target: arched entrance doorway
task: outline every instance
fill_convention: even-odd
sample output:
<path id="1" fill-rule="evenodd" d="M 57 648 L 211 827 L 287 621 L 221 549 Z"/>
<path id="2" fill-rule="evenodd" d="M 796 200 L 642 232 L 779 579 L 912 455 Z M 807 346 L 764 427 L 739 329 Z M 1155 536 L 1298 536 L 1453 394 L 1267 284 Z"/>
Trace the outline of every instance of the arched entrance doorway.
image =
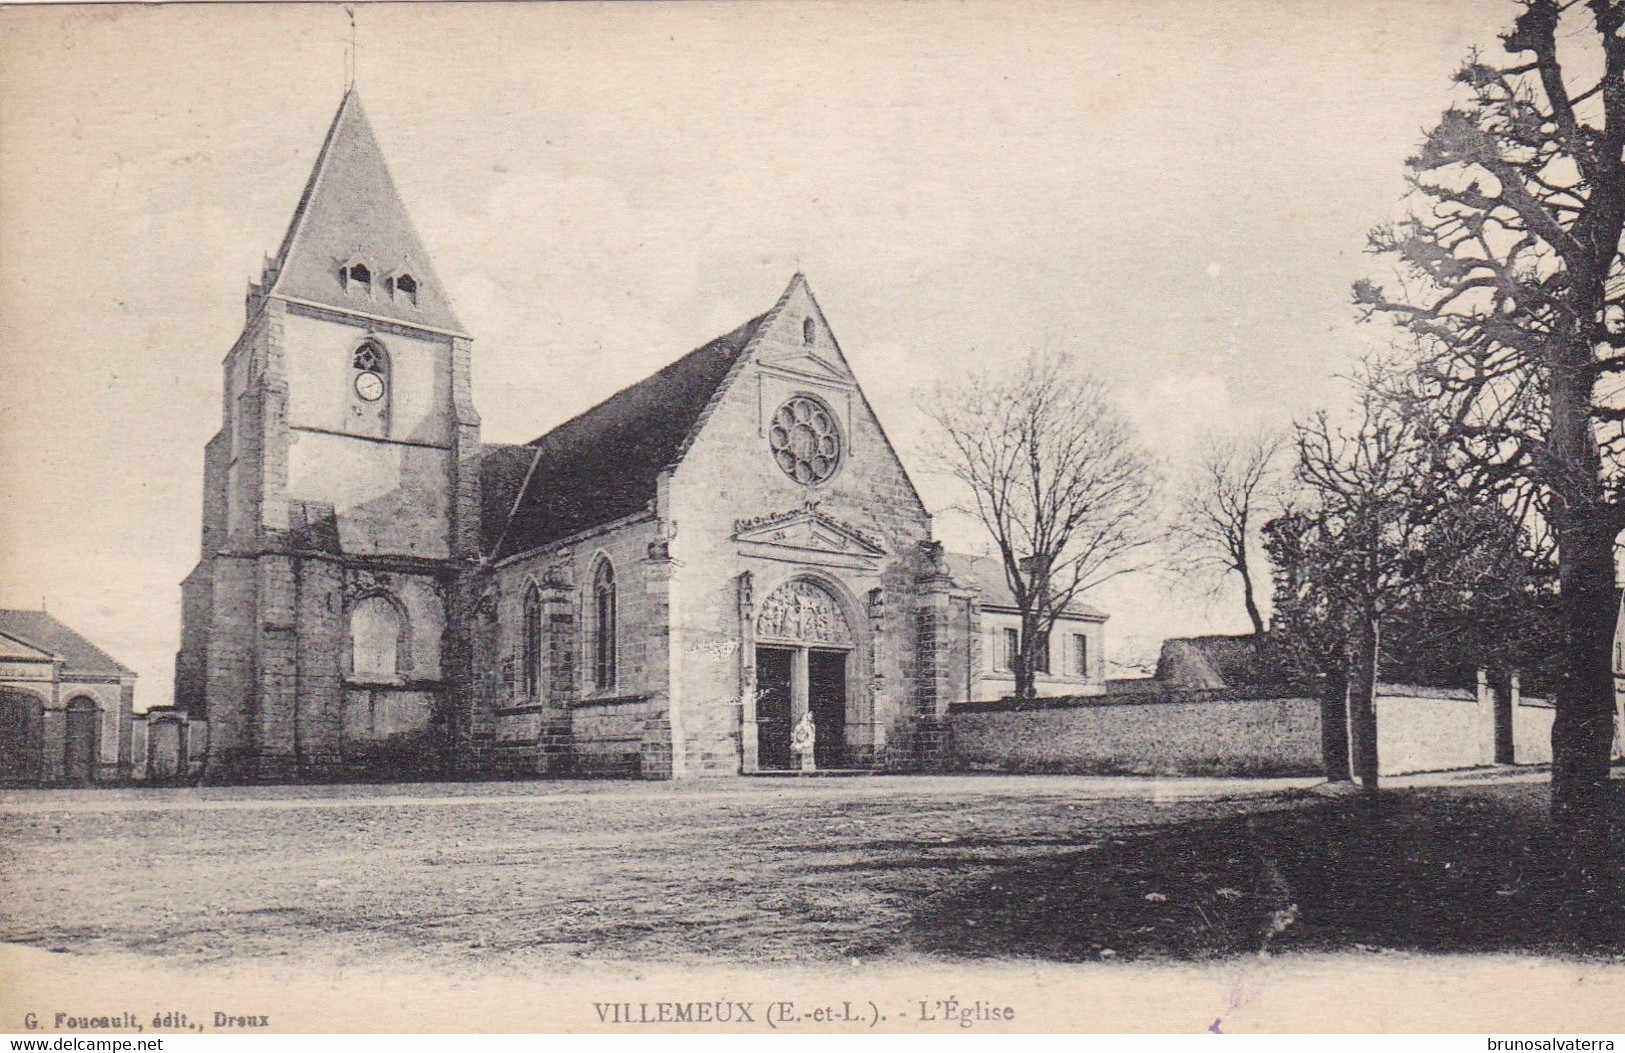
<path id="1" fill-rule="evenodd" d="M 24 691 L 0 690 L 0 783 L 13 785 L 39 782 L 41 720 L 42 706 L 40 697 Z"/>
<path id="2" fill-rule="evenodd" d="M 69 701 L 66 712 L 66 725 L 64 767 L 64 780 L 73 785 L 88 785 L 95 780 L 99 715 L 95 702 L 88 698 L 80 697 Z"/>
<path id="3" fill-rule="evenodd" d="M 813 759 L 821 770 L 845 767 L 849 681 L 856 641 L 840 602 L 823 585 L 803 577 L 783 584 L 762 602 L 754 623 L 756 762 L 757 770 L 788 770 L 795 764 L 790 745 L 792 728 L 804 712 L 810 712 L 817 732 Z"/>

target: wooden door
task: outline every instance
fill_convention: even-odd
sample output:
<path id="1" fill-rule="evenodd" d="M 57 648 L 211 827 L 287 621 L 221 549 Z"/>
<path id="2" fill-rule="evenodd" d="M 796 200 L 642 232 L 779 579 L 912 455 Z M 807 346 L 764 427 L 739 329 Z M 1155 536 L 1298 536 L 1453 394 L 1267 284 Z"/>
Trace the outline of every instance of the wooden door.
<path id="1" fill-rule="evenodd" d="M 757 701 L 756 706 L 757 738 L 757 767 L 761 770 L 786 770 L 791 767 L 792 757 L 790 746 L 793 721 L 792 705 L 793 651 L 786 648 L 758 647 L 756 653 Z"/>
<path id="2" fill-rule="evenodd" d="M 176 782 L 182 775 L 181 727 L 178 720 L 160 720 L 151 724 L 149 730 L 149 779 L 154 782 Z"/>
<path id="3" fill-rule="evenodd" d="M 814 757 L 819 770 L 845 767 L 846 711 L 846 666 L 847 656 L 846 652 L 813 650 L 808 654 L 808 703 L 816 730 Z"/>
<path id="4" fill-rule="evenodd" d="M 30 784 L 38 781 L 40 752 L 38 740 L 41 708 L 39 698 L 24 692 L 0 691 L 0 783 L 13 784 Z"/>
<path id="5" fill-rule="evenodd" d="M 93 702 L 87 699 L 76 699 L 69 703 L 66 718 L 65 764 L 64 775 L 67 782 L 74 785 L 88 785 L 95 780 L 99 715 Z"/>

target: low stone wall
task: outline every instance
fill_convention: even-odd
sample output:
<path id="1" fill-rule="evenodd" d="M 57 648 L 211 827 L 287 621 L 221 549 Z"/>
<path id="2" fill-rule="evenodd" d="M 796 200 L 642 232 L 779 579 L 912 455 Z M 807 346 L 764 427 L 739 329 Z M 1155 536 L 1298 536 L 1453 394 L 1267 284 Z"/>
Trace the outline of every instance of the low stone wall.
<path id="1" fill-rule="evenodd" d="M 1114 695 L 1041 700 L 1030 708 L 1004 703 L 980 703 L 950 708 L 951 765 L 961 770 L 1090 774 L 1189 775 L 1314 775 L 1321 771 L 1319 701 L 1309 698 L 1217 697 L 1210 693 Z"/>
<path id="2" fill-rule="evenodd" d="M 1379 691 L 1377 702 L 1378 754 L 1380 775 L 1393 775 L 1471 767 L 1494 763 L 1493 714 L 1474 692 L 1463 690 L 1437 690 L 1408 686 L 1384 685 Z"/>
<path id="3" fill-rule="evenodd" d="M 1027 706 L 1008 701 L 950 706 L 946 766 L 958 770 L 1087 774 L 1305 776 L 1322 774 L 1320 702 L 1311 698 L 1262 692 L 1178 691 L 1137 689 L 1098 696 L 1040 699 Z M 1382 776 L 1494 764 L 1494 704 L 1490 690 L 1447 690 L 1405 685 L 1382 685 L 1377 699 L 1378 749 Z M 1515 697 L 1512 705 L 1515 761 L 1521 764 L 1550 762 L 1550 703 Z"/>
<path id="4" fill-rule="evenodd" d="M 1488 685 L 1481 684 L 1476 691 L 1437 689 L 1407 685 L 1382 685 L 1377 706 L 1380 773 L 1390 775 L 1485 766 L 1496 763 L 1494 697 Z M 1545 699 L 1524 698 L 1515 684 L 1511 689 L 1513 764 L 1550 764 L 1553 705 Z"/>
<path id="5" fill-rule="evenodd" d="M 575 702 L 571 710 L 571 745 L 573 772 L 578 775 L 593 776 L 636 777 L 643 775 L 643 750 L 646 732 L 652 718 L 664 716 L 662 703 L 658 714 L 653 699 L 648 696 L 629 696 L 621 698 Z M 665 773 L 650 772 L 649 777 L 670 777 L 668 728 Z"/>
<path id="6" fill-rule="evenodd" d="M 547 706 L 522 706 L 496 712 L 493 719 L 493 743 L 489 758 L 489 769 L 493 774 L 507 776 L 560 775 L 569 773 L 570 749 L 569 733 L 570 719 L 567 711 Z"/>
<path id="7" fill-rule="evenodd" d="M 1551 733 L 1555 712 L 1551 701 L 1542 699 L 1523 699 L 1514 708 L 1514 762 L 1518 764 L 1549 764 L 1552 758 Z"/>
<path id="8" fill-rule="evenodd" d="M 550 775 L 555 776 L 671 778 L 671 731 L 663 695 L 633 695 L 572 702 L 567 707 L 521 706 L 495 712 L 487 770 L 494 775 L 519 776 Z"/>

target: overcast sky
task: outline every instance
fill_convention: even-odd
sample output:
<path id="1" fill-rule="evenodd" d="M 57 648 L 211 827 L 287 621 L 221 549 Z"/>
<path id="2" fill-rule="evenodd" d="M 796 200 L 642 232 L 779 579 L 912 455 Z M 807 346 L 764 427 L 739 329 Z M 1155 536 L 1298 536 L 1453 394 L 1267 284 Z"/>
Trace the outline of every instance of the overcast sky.
<path id="1" fill-rule="evenodd" d="M 1281 423 L 1338 396 L 1332 377 L 1385 331 L 1353 323 L 1349 283 L 1381 266 L 1362 252 L 1365 230 L 1397 212 L 1405 159 L 1451 96 L 1447 77 L 1472 46 L 1491 48 L 1513 9 L 1507 2 L 1101 2 L 361 6 L 359 88 L 403 196 L 475 346 L 475 396 L 488 441 L 525 441 L 770 306 L 799 266 L 929 503 L 948 504 L 950 490 L 920 469 L 929 434 L 912 404 L 931 379 L 1014 359 L 1042 345 L 1070 347 L 1112 381 L 1151 449 L 1177 472 L 1206 433 Z M 261 5 L 4 9 L 0 34 L 0 605 L 49 608 L 141 673 L 137 706 L 168 704 L 181 581 L 198 557 L 203 445 L 219 426 L 220 361 L 241 329 L 244 286 L 279 242 L 343 89 L 346 19 L 340 7 Z M 1113 613 L 1107 651 L 1144 650 L 1161 635 L 1247 629 L 1234 594 L 1203 601 L 1145 575 L 1089 597 Z M 942 521 L 943 533 L 964 544 L 966 526 Z"/>

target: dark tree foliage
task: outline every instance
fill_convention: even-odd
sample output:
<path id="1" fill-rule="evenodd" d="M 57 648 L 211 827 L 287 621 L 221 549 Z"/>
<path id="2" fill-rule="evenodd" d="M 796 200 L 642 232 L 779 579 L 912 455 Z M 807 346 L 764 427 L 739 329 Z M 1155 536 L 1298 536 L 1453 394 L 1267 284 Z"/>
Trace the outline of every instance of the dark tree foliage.
<path id="1" fill-rule="evenodd" d="M 1464 501 L 1443 506 L 1425 534 L 1425 558 L 1411 590 L 1390 614 L 1381 658 L 1384 680 L 1442 687 L 1466 687 L 1475 683 L 1478 669 L 1487 669 L 1496 680 L 1518 671 L 1525 693 L 1548 694 L 1555 684 L 1562 657 L 1556 569 L 1549 555 L 1533 551 L 1512 512 L 1491 501 Z"/>
<path id="2" fill-rule="evenodd" d="M 1501 504 L 1460 494 L 1443 502 L 1422 535 L 1416 556 L 1405 564 L 1405 586 L 1384 613 L 1378 668 L 1382 681 L 1455 688 L 1473 687 L 1482 667 L 1503 690 L 1506 677 L 1517 671 L 1526 694 L 1550 693 L 1562 664 L 1562 636 L 1554 560 L 1530 541 L 1514 513 Z M 1267 659 L 1275 676 L 1322 699 L 1325 761 L 1330 779 L 1349 777 L 1346 697 L 1351 676 L 1359 674 L 1359 616 L 1345 596 L 1346 555 L 1320 515 L 1294 509 L 1264 525 L 1264 545 L 1271 562 L 1274 614 L 1267 642 Z"/>
<path id="3" fill-rule="evenodd" d="M 1348 631 L 1346 654 L 1348 728 L 1354 773 L 1368 793 L 1377 790 L 1379 769 L 1376 707 L 1384 636 L 1392 615 L 1415 586 L 1427 556 L 1426 538 L 1440 494 L 1430 474 L 1436 459 L 1432 421 L 1394 387 L 1382 366 L 1368 362 L 1357 382 L 1358 397 L 1352 412 L 1339 424 L 1323 411 L 1296 426 L 1297 465 L 1295 473 L 1314 517 L 1317 556 L 1322 560 L 1326 584 Z"/>
<path id="4" fill-rule="evenodd" d="M 1322 760 L 1328 780 L 1347 781 L 1350 777 L 1347 725 L 1347 707 L 1349 624 L 1346 605 L 1334 596 L 1332 569 L 1336 562 L 1316 516 L 1300 510 L 1289 510 L 1263 525 L 1263 542 L 1271 567 L 1273 615 L 1263 654 L 1276 679 L 1321 700 Z"/>

